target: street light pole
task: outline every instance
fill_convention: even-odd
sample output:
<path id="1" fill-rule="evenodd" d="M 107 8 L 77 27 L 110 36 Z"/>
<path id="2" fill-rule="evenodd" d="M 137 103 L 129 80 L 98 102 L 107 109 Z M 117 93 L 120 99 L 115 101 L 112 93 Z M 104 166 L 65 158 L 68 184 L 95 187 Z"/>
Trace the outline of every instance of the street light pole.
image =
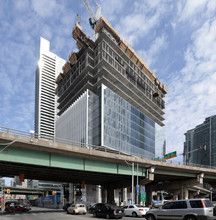
<path id="1" fill-rule="evenodd" d="M 139 193 L 139 188 L 138 184 L 139 186 L 138 179 L 138 170 L 139 166 L 137 162 L 137 201 L 136 199 L 138 205 L 139 203 L 138 199 Z"/>
<path id="2" fill-rule="evenodd" d="M 132 163 L 132 205 L 133 205 L 134 191 L 134 163 Z"/>

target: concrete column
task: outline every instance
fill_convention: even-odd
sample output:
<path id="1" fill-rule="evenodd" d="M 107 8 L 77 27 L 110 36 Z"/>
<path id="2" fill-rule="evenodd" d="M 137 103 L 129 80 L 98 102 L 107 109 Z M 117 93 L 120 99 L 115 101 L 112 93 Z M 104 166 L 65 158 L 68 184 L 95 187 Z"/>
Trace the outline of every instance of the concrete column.
<path id="1" fill-rule="evenodd" d="M 146 187 L 146 205 L 147 207 L 151 205 L 152 205 L 152 201 L 153 197 L 152 192 L 152 188 L 150 187 Z"/>
<path id="2" fill-rule="evenodd" d="M 74 192 L 73 191 L 73 183 L 69 183 L 69 202 L 72 203 L 73 201 Z"/>
<path id="3" fill-rule="evenodd" d="M 124 205 L 127 205 L 128 201 L 127 194 L 127 188 L 123 188 L 123 201 Z"/>
<path id="4" fill-rule="evenodd" d="M 181 186 L 180 189 L 180 200 L 183 200 L 184 198 L 184 186 Z"/>
<path id="5" fill-rule="evenodd" d="M 188 188 L 186 187 L 184 187 L 184 199 L 188 199 Z"/>
<path id="6" fill-rule="evenodd" d="M 101 185 L 96 185 L 96 203 L 101 203 L 102 201 L 102 194 Z"/>
<path id="7" fill-rule="evenodd" d="M 83 187 L 82 190 L 82 202 L 86 203 L 86 184 L 85 184 L 81 187 Z"/>
<path id="8" fill-rule="evenodd" d="M 111 187 L 107 187 L 107 202 L 113 204 L 115 203 L 114 196 L 114 189 Z"/>
<path id="9" fill-rule="evenodd" d="M 107 203 L 107 189 L 104 189 L 103 187 L 103 196 L 102 201 L 103 203 Z"/>
<path id="10" fill-rule="evenodd" d="M 178 191 L 175 191 L 173 194 L 173 200 L 178 200 Z"/>

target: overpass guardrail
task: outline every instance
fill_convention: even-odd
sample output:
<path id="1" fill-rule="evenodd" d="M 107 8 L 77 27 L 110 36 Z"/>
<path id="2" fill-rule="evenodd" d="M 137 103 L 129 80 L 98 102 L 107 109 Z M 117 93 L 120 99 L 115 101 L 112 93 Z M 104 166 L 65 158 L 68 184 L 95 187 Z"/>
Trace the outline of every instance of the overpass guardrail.
<path id="1" fill-rule="evenodd" d="M 141 158 L 144 159 L 155 160 L 155 158 L 147 155 L 132 153 L 123 152 L 115 149 L 103 146 L 99 146 L 88 144 L 78 142 L 55 137 L 48 135 L 43 135 L 32 132 L 28 132 L 9 128 L 0 126 L 0 132 L 2 132 L 21 136 L 30 138 L 30 142 L 32 137 L 33 138 L 40 139 L 42 140 L 60 143 L 70 145 L 86 148 L 105 152 L 114 153 L 117 155 L 123 155 Z M 198 167 L 205 168 L 216 169 L 216 167 L 205 165 L 190 163 L 185 163 L 184 161 L 172 160 L 166 160 L 163 158 L 158 158 L 157 161 L 175 164 L 181 165 Z M 11 142 L 6 144 L 4 143 L 0 143 L 0 145 L 6 145 L 6 147 L 5 148 L 13 143 L 13 141 Z M 1 153 L 2 149 L 0 152 Z"/>

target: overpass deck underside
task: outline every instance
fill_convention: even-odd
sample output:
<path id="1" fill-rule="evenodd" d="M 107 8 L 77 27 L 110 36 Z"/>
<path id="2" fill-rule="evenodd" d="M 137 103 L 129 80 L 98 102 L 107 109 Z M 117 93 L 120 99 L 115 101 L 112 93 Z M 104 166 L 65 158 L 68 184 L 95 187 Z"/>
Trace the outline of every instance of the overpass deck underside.
<path id="1" fill-rule="evenodd" d="M 134 175 L 134 179 L 139 175 L 139 181 L 146 179 L 147 172 L 148 168 L 154 166 L 154 184 L 164 183 L 169 181 L 188 180 L 196 178 L 199 173 L 204 173 L 204 179 L 212 184 L 216 182 L 216 174 L 214 169 L 201 168 L 172 164 L 139 158 L 137 157 L 117 154 L 114 152 L 103 152 L 91 149 L 83 148 L 78 147 L 45 140 L 35 139 L 30 138 L 17 135 L 0 132 L 0 143 L 13 143 L 6 148 L 4 144 L 0 145 L 0 176 L 13 177 L 22 173 L 24 174 L 26 179 L 50 180 L 50 181 L 79 183 L 84 181 L 89 184 L 108 185 L 112 184 L 113 187 L 117 188 L 131 185 L 131 177 L 132 173 L 131 164 L 135 163 Z M 138 172 L 135 164 L 139 164 Z"/>

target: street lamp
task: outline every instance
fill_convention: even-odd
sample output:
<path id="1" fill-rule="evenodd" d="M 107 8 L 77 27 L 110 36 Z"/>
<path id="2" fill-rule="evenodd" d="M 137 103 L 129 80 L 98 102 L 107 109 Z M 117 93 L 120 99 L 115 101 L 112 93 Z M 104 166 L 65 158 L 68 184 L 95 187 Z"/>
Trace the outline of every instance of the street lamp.
<path id="1" fill-rule="evenodd" d="M 132 205 L 133 205 L 134 191 L 134 163 L 132 163 Z"/>

